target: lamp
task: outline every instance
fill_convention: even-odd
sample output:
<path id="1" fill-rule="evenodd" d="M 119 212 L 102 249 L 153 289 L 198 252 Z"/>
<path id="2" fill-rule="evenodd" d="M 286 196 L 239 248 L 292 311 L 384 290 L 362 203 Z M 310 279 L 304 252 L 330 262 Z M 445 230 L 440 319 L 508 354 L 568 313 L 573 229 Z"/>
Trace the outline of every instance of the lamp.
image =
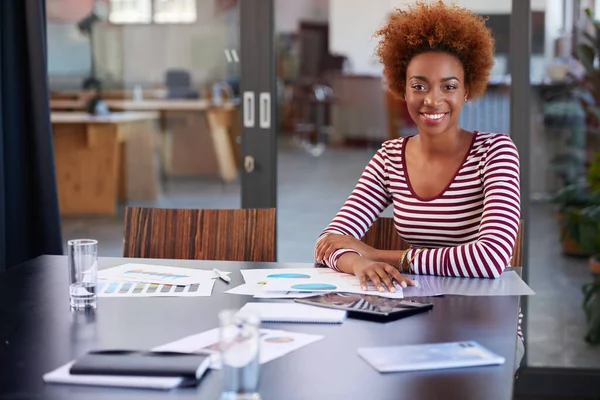
<path id="1" fill-rule="evenodd" d="M 94 53 L 93 26 L 99 21 L 105 21 L 108 17 L 108 7 L 105 0 L 96 0 L 90 13 L 76 24 L 81 33 L 88 36 L 90 51 L 90 60 L 91 62 L 90 75 L 85 81 L 98 81 L 96 77 L 96 69 Z"/>

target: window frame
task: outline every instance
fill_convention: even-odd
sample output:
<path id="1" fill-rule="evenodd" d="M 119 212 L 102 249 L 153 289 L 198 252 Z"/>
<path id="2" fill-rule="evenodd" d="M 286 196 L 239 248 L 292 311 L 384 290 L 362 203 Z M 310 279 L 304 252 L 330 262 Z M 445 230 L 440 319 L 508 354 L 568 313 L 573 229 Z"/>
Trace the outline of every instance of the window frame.
<path id="1" fill-rule="evenodd" d="M 155 3 L 160 0 L 148 0 L 150 4 L 150 22 L 115 22 L 111 21 L 110 16 L 112 12 L 113 4 L 113 0 L 108 0 L 109 14 L 107 21 L 111 26 L 158 26 L 181 25 L 192 25 L 198 23 L 198 12 L 197 1 L 195 0 L 193 2 L 196 11 L 194 20 L 187 22 L 156 22 L 155 17 Z"/>

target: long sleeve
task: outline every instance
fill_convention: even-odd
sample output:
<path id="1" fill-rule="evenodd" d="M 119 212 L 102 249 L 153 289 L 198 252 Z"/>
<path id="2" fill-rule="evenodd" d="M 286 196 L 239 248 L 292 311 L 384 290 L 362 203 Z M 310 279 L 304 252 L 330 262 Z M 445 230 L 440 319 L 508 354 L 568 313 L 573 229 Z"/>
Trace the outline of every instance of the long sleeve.
<path id="1" fill-rule="evenodd" d="M 386 166 L 388 160 L 385 147 L 381 147 L 369 162 L 349 197 L 334 218 L 317 239 L 317 243 L 327 234 L 337 234 L 350 235 L 358 239 L 362 238 L 372 224 L 391 203 L 391 196 L 388 189 L 389 181 Z M 337 260 L 344 254 L 351 252 L 360 253 L 350 249 L 339 249 L 331 253 L 330 258 L 322 262 L 327 266 L 337 270 Z"/>
<path id="2" fill-rule="evenodd" d="M 463 277 L 498 278 L 509 263 L 516 239 L 520 217 L 520 190 L 518 153 L 515 144 L 507 137 L 502 137 L 492 142 L 482 161 L 481 171 L 484 196 L 482 217 L 477 238 L 474 242 L 458 246 L 427 249 L 412 248 L 407 255 L 408 260 L 414 259 L 412 269 L 415 274 L 422 274 Z"/>

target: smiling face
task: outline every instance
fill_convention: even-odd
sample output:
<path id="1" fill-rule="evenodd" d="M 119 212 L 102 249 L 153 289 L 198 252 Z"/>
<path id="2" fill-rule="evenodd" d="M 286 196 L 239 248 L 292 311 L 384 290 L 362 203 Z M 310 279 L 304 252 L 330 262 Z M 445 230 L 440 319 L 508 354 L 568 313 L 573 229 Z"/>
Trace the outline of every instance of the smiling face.
<path id="1" fill-rule="evenodd" d="M 427 52 L 414 56 L 407 67 L 405 98 L 410 116 L 416 123 L 420 134 L 436 135 L 454 129 L 458 129 L 458 118 L 468 93 L 466 85 L 463 66 L 457 58 L 447 53 L 439 52 Z"/>

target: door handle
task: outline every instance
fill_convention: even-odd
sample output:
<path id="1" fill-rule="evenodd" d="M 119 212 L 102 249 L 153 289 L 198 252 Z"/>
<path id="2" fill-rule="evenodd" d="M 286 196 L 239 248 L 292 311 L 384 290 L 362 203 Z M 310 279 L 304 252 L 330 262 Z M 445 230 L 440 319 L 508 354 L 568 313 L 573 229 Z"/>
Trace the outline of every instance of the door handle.
<path id="1" fill-rule="evenodd" d="M 259 124 L 261 129 L 269 129 L 271 125 L 271 94 L 268 92 L 263 92 L 259 94 L 260 114 L 260 119 Z"/>
<path id="2" fill-rule="evenodd" d="M 254 161 L 255 161 L 253 157 L 248 155 L 249 156 L 245 156 L 244 161 L 244 167 L 247 173 L 250 173 L 254 171 L 255 164 Z"/>
<path id="3" fill-rule="evenodd" d="M 243 93 L 243 119 L 244 127 L 249 128 L 253 128 L 255 125 L 255 107 L 254 103 L 255 97 L 254 92 L 248 91 Z"/>

